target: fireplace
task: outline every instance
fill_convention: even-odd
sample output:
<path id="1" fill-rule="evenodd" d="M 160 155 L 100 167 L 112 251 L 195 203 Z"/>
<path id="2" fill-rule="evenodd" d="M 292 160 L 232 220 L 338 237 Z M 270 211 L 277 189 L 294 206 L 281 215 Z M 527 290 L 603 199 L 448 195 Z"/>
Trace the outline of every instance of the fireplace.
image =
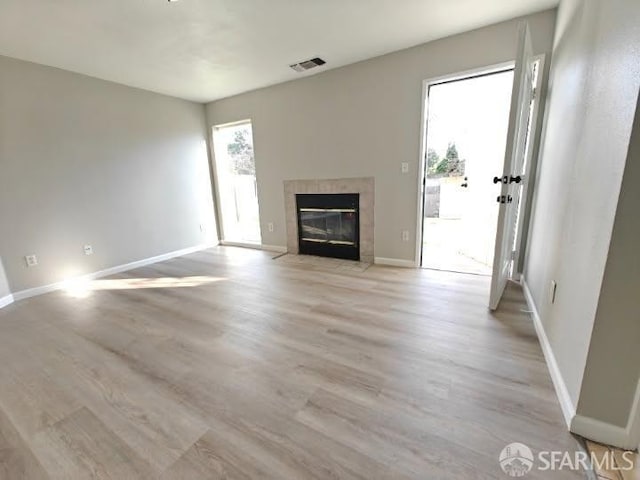
<path id="1" fill-rule="evenodd" d="M 360 260 L 359 215 L 359 194 L 296 194 L 299 253 L 345 259 Z"/>

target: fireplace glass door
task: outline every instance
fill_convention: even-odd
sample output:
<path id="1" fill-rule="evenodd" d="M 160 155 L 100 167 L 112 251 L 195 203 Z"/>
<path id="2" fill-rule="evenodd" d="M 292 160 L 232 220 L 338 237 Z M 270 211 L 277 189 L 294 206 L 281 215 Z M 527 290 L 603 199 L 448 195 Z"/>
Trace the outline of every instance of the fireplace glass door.
<path id="1" fill-rule="evenodd" d="M 359 194 L 296 194 L 297 209 L 299 253 L 348 259 L 359 260 Z"/>
<path id="2" fill-rule="evenodd" d="M 305 241 L 314 242 L 326 243 L 338 245 L 346 245 L 355 246 L 357 238 L 356 219 L 356 209 L 342 209 L 300 208 L 300 217 L 302 232 L 301 240 Z"/>

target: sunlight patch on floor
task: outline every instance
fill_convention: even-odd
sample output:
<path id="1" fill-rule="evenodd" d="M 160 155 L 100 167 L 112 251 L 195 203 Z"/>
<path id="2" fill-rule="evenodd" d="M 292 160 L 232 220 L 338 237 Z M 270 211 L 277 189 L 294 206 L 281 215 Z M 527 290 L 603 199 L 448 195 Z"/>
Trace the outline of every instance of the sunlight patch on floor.
<path id="1" fill-rule="evenodd" d="M 191 276 L 187 277 L 171 277 L 149 278 L 132 278 L 91 280 L 85 279 L 73 279 L 66 282 L 63 289 L 68 295 L 77 298 L 84 298 L 90 295 L 92 291 L 107 290 L 147 289 L 162 288 L 173 288 L 194 287 L 225 280 L 223 277 L 201 276 Z"/>

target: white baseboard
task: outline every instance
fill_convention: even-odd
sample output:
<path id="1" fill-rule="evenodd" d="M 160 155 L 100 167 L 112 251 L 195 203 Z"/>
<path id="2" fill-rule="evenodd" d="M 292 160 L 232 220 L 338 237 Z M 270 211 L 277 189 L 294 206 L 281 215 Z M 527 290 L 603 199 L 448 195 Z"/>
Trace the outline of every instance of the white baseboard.
<path id="1" fill-rule="evenodd" d="M 258 249 L 262 249 L 262 245 L 259 243 L 242 242 L 226 241 L 220 241 L 219 245 L 224 246 L 239 247 L 243 248 Z"/>
<path id="2" fill-rule="evenodd" d="M 524 276 L 523 275 L 521 282 L 527 303 L 532 313 L 534 324 L 545 358 L 556 392 L 565 420 L 570 431 L 578 435 L 597 442 L 622 448 L 634 450 L 638 448 L 640 443 L 640 379 L 638 383 L 632 407 L 626 427 L 618 426 L 576 413 L 576 408 L 572 402 L 540 319 L 538 311 Z"/>
<path id="3" fill-rule="evenodd" d="M 391 258 L 379 257 L 374 257 L 374 264 L 381 265 L 398 267 L 407 268 L 416 268 L 414 260 L 407 260 Z"/>
<path id="4" fill-rule="evenodd" d="M 618 447 L 623 449 L 632 450 L 638 449 L 640 442 L 640 379 L 637 385 L 633 403 L 628 420 L 627 425 L 623 427 L 600 421 L 583 415 L 577 414 L 572 421 L 570 430 L 574 433 L 597 442 Z"/>
<path id="5" fill-rule="evenodd" d="M 228 246 L 245 248 L 256 249 L 278 253 L 287 253 L 287 246 L 272 245 L 268 245 L 256 243 L 243 242 L 225 241 L 221 241 L 220 245 L 224 246 Z"/>
<path id="6" fill-rule="evenodd" d="M 91 280 L 99 278 L 155 263 L 209 248 L 214 244 L 203 244 L 178 250 L 113 267 L 83 275 L 72 279 L 66 279 L 62 281 L 13 293 L 12 296 L 14 301 L 20 300 L 47 293 L 64 288 L 70 280 Z"/>
<path id="7" fill-rule="evenodd" d="M 596 442 L 621 448 L 631 450 L 638 448 L 638 443 L 632 439 L 628 428 L 614 425 L 578 414 L 574 417 L 570 428 L 571 432 Z"/>
<path id="8" fill-rule="evenodd" d="M 634 445 L 633 449 L 640 449 L 640 378 L 637 385 L 633 403 L 628 422 L 627 429 L 629 436 L 629 442 Z"/>
<path id="9" fill-rule="evenodd" d="M 14 298 L 11 294 L 4 297 L 0 298 L 0 308 L 2 308 L 11 304 L 14 302 Z"/>
<path id="10" fill-rule="evenodd" d="M 570 396 L 551 347 L 543 326 L 536 306 L 525 279 L 523 275 L 521 279 L 521 283 L 528 306 L 532 313 L 533 322 L 545 359 L 561 408 L 567 427 L 571 429 L 572 421 L 576 414 L 576 408 Z"/>
<path id="11" fill-rule="evenodd" d="M 286 246 L 272 245 L 263 245 L 265 244 L 261 245 L 262 250 L 268 251 L 276 253 L 287 253 L 287 248 Z"/>

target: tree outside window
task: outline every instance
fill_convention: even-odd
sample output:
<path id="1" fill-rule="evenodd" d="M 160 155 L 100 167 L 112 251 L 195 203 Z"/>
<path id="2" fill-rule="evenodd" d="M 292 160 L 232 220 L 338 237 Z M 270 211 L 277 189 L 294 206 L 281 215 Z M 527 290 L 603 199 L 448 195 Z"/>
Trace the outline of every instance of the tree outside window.
<path id="1" fill-rule="evenodd" d="M 248 128 L 245 128 L 234 132 L 234 137 L 232 142 L 227 145 L 227 152 L 232 161 L 231 162 L 231 168 L 233 173 L 239 175 L 255 175 L 255 166 L 253 146 L 249 140 L 251 133 Z"/>
<path id="2" fill-rule="evenodd" d="M 428 149 L 427 156 L 427 173 L 432 177 L 460 176 L 464 175 L 465 167 L 465 160 L 460 158 L 455 142 L 450 142 L 448 145 L 445 156 L 441 159 L 434 149 Z"/>

